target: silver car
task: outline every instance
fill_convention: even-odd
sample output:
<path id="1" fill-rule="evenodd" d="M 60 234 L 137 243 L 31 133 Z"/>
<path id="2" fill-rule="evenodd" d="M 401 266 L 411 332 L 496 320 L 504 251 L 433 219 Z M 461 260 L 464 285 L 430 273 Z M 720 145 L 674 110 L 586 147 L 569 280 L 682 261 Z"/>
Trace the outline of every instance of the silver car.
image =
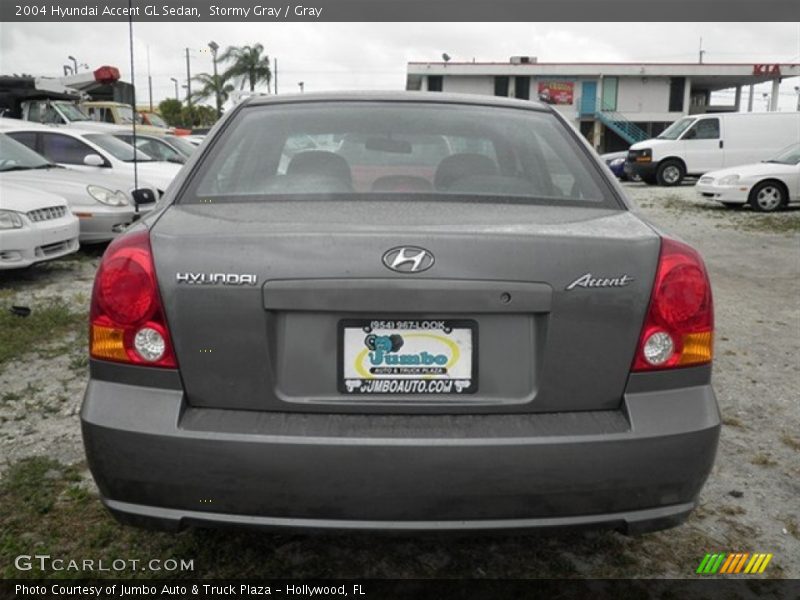
<path id="1" fill-rule="evenodd" d="M 136 147 L 149 156 L 158 161 L 172 162 L 183 165 L 189 157 L 195 152 L 196 146 L 178 136 L 167 134 L 161 135 L 136 133 Z M 115 137 L 133 146 L 134 138 L 133 132 L 115 133 Z"/>
<path id="2" fill-rule="evenodd" d="M 711 382 L 713 319 L 711 287 L 698 252 L 634 214 L 624 193 L 592 150 L 556 111 L 542 103 L 437 93 L 349 94 L 254 97 L 231 110 L 185 166 L 156 210 L 109 246 L 98 271 L 92 302 L 90 378 L 81 415 L 88 461 L 106 506 L 122 522 L 166 528 L 223 525 L 320 530 L 458 531 L 588 526 L 639 532 L 677 525 L 692 511 L 715 457 L 721 422 Z M 358 142 L 358 152 L 311 149 L 285 157 L 299 138 Z M 430 150 L 432 136 L 445 139 L 446 153 Z"/>
<path id="3" fill-rule="evenodd" d="M 80 244 L 108 242 L 133 222 L 153 208 L 157 199 L 156 187 L 141 181 L 139 187 L 134 187 L 134 180 L 120 175 L 96 175 L 59 166 L 8 136 L 0 132 L 0 183 L 14 183 L 61 196 L 67 200 L 71 212 L 80 219 Z"/>
<path id="4" fill-rule="evenodd" d="M 65 198 L 50 193 L 5 181 L 0 177 L 0 271 L 27 268 L 37 263 L 62 257 L 75 252 L 79 249 L 78 235 L 79 227 L 78 219 L 69 212 Z"/>

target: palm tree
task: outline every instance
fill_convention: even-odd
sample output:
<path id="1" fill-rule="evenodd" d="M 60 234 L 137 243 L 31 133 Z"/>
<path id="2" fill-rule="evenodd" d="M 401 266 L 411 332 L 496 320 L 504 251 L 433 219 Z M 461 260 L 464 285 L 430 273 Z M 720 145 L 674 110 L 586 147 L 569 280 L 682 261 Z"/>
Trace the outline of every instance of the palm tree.
<path id="1" fill-rule="evenodd" d="M 272 75 L 269 56 L 263 55 L 264 49 L 263 44 L 257 43 L 251 46 L 247 45 L 239 47 L 230 45 L 219 57 L 219 62 L 234 62 L 222 75 L 230 79 L 240 78 L 240 90 L 244 87 L 245 82 L 249 82 L 251 92 L 255 91 L 256 85 L 260 82 L 266 82 L 269 92 Z"/>
<path id="2" fill-rule="evenodd" d="M 228 83 L 228 79 L 225 74 L 219 75 L 212 75 L 205 73 L 200 73 L 191 79 L 200 84 L 201 88 L 193 92 L 191 97 L 193 102 L 205 100 L 209 98 L 215 98 L 218 91 L 220 99 L 220 104 L 224 104 L 230 94 L 235 88 L 231 83 Z"/>

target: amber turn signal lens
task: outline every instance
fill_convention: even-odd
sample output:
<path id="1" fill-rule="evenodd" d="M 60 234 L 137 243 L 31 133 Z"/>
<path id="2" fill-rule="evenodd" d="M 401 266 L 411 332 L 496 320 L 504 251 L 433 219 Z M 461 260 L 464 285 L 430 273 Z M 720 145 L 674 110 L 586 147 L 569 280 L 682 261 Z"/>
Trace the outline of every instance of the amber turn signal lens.
<path id="1" fill-rule="evenodd" d="M 678 364 L 682 366 L 696 364 L 702 364 L 711 362 L 713 354 L 713 333 L 709 331 L 707 332 L 689 333 L 683 335 L 683 350 Z"/>
<path id="2" fill-rule="evenodd" d="M 91 324 L 90 349 L 90 353 L 93 358 L 124 361 L 128 359 L 127 353 L 124 346 L 124 333 L 123 329 L 102 326 Z"/>

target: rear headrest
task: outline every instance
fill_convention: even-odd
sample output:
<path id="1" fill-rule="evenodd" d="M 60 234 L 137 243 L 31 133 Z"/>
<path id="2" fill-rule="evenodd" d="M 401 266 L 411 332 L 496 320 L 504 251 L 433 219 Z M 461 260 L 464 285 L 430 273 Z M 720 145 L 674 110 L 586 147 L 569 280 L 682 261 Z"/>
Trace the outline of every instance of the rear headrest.
<path id="1" fill-rule="evenodd" d="M 343 182 L 348 185 L 352 185 L 352 177 L 349 165 L 343 157 L 333 152 L 316 150 L 311 150 L 298 153 L 291 160 L 287 168 L 287 174 L 298 175 L 314 175 L 334 178 Z"/>
<path id="2" fill-rule="evenodd" d="M 406 175 L 388 175 L 380 177 L 374 181 L 371 187 L 371 191 L 390 192 L 429 192 L 433 190 L 433 187 L 429 180 L 422 177 Z"/>
<path id="3" fill-rule="evenodd" d="M 456 181 L 465 177 L 474 176 L 488 176 L 497 175 L 498 169 L 494 161 L 485 155 L 477 154 L 463 153 L 449 156 L 441 161 L 435 173 L 434 184 L 437 189 L 446 189 L 453 185 Z"/>

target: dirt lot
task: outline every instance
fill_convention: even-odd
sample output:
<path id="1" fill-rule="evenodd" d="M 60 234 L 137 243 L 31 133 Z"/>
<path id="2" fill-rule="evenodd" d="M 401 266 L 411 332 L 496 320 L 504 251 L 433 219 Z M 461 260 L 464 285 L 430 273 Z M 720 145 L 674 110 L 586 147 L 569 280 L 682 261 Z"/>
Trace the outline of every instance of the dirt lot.
<path id="1" fill-rule="evenodd" d="M 800 378 L 797 357 L 800 353 L 800 210 L 761 216 L 748 210 L 732 211 L 696 200 L 691 186 L 670 190 L 626 183 L 630 195 L 649 219 L 698 247 L 707 262 L 714 289 L 717 321 L 715 383 L 724 424 L 717 462 L 697 509 L 685 526 L 632 539 L 610 531 L 487 538 L 405 538 L 345 536 L 325 537 L 274 536 L 250 532 L 184 532 L 179 535 L 153 534 L 117 526 L 100 507 L 83 460 L 78 414 L 87 372 L 85 314 L 99 252 L 92 250 L 20 273 L 0 275 L 0 549 L 0 577 L 20 576 L 11 563 L 17 554 L 45 553 L 68 558 L 187 558 L 195 560 L 195 576 L 390 577 L 691 577 L 705 552 L 774 552 L 767 576 L 800 578 Z M 12 304 L 34 309 L 27 319 L 9 314 Z"/>

